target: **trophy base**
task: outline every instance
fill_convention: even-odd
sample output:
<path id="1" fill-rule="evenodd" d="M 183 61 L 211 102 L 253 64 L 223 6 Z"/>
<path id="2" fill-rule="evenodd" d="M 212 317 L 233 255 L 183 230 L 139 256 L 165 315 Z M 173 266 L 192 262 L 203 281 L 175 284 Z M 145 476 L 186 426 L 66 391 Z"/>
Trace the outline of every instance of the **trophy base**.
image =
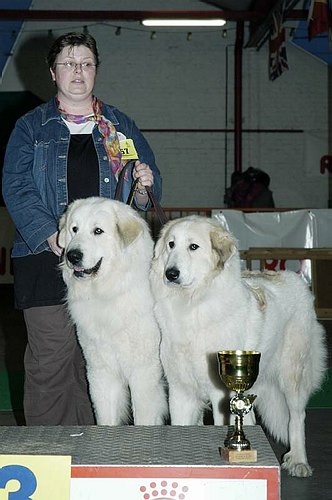
<path id="1" fill-rule="evenodd" d="M 223 447 L 219 447 L 219 452 L 221 457 L 226 461 L 230 463 L 248 463 L 257 462 L 257 449 L 236 450 L 230 449 Z"/>

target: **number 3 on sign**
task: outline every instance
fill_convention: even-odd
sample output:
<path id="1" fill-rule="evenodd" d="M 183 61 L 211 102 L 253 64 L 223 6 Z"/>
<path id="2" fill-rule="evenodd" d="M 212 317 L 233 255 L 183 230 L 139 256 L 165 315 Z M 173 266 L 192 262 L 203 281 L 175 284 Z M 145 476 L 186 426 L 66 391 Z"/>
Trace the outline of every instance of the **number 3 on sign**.
<path id="1" fill-rule="evenodd" d="M 0 455 L 0 500 L 70 500 L 71 462 L 71 456 L 30 455 Z"/>
<path id="2" fill-rule="evenodd" d="M 6 489 L 6 487 L 10 481 L 14 480 L 19 483 L 19 487 L 15 484 L 16 491 L 8 492 L 8 500 L 31 500 L 31 495 L 36 491 L 37 483 L 36 477 L 30 469 L 24 466 L 20 465 L 8 465 L 0 468 L 0 489 Z"/>

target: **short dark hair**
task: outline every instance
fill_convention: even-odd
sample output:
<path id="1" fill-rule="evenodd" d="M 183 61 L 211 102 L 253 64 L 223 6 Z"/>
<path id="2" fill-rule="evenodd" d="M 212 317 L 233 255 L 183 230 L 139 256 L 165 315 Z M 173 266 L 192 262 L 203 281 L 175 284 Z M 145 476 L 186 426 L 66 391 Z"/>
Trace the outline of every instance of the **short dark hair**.
<path id="1" fill-rule="evenodd" d="M 66 47 L 70 47 L 82 45 L 90 49 L 94 56 L 96 66 L 98 67 L 100 63 L 98 51 L 96 41 L 92 35 L 83 33 L 75 32 L 71 32 L 61 36 L 55 40 L 50 49 L 46 58 L 49 68 L 54 69 L 55 63 L 56 58 L 61 51 Z"/>

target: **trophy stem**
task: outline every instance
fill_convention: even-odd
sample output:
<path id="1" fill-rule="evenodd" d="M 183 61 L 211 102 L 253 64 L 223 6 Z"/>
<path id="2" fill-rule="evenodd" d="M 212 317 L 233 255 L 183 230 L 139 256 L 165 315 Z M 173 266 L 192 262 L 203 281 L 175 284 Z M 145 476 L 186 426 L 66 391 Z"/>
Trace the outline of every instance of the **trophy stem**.
<path id="1" fill-rule="evenodd" d="M 243 416 L 239 415 L 235 415 L 235 426 L 233 434 L 225 440 L 225 445 L 229 449 L 231 449 L 239 451 L 243 450 L 247 450 L 251 448 L 249 440 L 247 439 L 243 430 Z"/>

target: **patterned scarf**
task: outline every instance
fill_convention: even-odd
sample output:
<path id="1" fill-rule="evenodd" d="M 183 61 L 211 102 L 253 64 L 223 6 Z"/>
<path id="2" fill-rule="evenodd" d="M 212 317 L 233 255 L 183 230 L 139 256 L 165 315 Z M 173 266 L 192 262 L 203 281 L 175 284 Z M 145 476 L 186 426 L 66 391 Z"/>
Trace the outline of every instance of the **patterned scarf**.
<path id="1" fill-rule="evenodd" d="M 93 97 L 92 105 L 94 114 L 90 116 L 77 115 L 66 113 L 65 110 L 61 109 L 59 100 L 56 98 L 57 106 L 62 118 L 68 121 L 78 124 L 85 123 L 89 121 L 93 121 L 97 123 L 99 131 L 103 137 L 103 143 L 114 175 L 117 180 L 123 167 L 121 150 L 116 130 L 113 124 L 101 114 L 102 103 L 95 97 Z"/>

